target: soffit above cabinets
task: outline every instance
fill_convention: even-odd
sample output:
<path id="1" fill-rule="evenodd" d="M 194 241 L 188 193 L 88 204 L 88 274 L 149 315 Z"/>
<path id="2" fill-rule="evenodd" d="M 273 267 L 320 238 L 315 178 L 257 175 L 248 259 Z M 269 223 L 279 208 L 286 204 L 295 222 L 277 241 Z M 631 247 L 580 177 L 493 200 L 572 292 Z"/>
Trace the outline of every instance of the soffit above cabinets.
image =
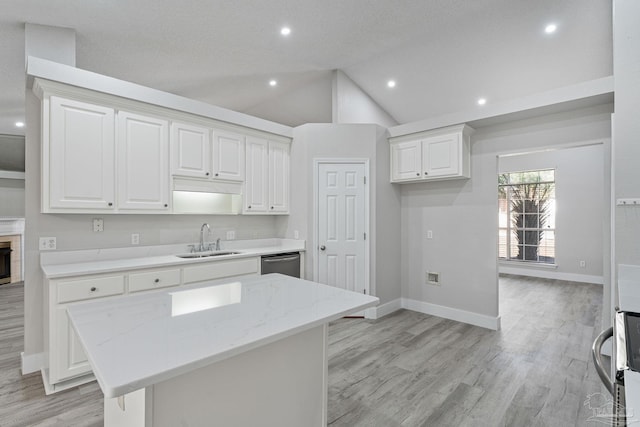
<path id="1" fill-rule="evenodd" d="M 476 129 L 507 122 L 537 117 L 600 105 L 611 104 L 614 100 L 614 93 L 613 76 L 602 78 L 545 92 L 498 104 L 488 105 L 470 110 L 430 118 L 389 128 L 389 136 L 394 137 L 422 132 L 458 124 L 465 123 Z"/>
<path id="2" fill-rule="evenodd" d="M 29 56 L 27 66 L 27 73 L 30 78 L 44 79 L 48 81 L 76 87 L 80 90 L 86 89 L 109 96 L 124 98 L 129 102 L 135 101 L 161 108 L 169 109 L 206 118 L 271 134 L 291 138 L 294 131 L 291 127 L 202 102 L 99 74 L 44 59 Z M 69 86 L 64 91 L 70 90 Z"/>

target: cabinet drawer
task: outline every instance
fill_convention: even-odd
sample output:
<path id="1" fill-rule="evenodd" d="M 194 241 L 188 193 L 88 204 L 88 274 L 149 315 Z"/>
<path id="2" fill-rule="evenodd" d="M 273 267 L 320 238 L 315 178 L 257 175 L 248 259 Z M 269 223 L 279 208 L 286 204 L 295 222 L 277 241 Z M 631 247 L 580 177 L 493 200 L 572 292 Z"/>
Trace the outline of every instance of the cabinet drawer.
<path id="1" fill-rule="evenodd" d="M 113 295 L 124 294 L 124 276 L 110 276 L 80 280 L 61 282 L 57 283 L 57 302 L 60 303 L 97 298 Z"/>
<path id="2" fill-rule="evenodd" d="M 245 258 L 234 260 L 213 262 L 202 265 L 189 267 L 185 267 L 183 271 L 184 277 L 184 283 L 190 283 L 228 277 L 254 273 L 258 273 L 258 258 Z"/>
<path id="3" fill-rule="evenodd" d="M 179 285 L 180 283 L 180 269 L 173 269 L 167 270 L 152 271 L 141 273 L 129 274 L 129 292 L 134 292 L 153 289 Z"/>

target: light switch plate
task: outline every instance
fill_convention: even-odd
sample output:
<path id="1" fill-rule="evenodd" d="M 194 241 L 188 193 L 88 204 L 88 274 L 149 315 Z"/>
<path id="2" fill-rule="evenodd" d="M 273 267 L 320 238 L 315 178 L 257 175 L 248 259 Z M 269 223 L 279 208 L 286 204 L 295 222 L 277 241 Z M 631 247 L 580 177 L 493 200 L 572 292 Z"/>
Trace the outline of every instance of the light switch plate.
<path id="1" fill-rule="evenodd" d="M 55 250 L 56 248 L 56 237 L 40 237 L 39 240 L 39 248 L 41 251 L 50 250 Z"/>
<path id="2" fill-rule="evenodd" d="M 226 232 L 226 240 L 234 240 L 235 238 L 235 232 L 234 230 L 230 230 Z"/>
<path id="3" fill-rule="evenodd" d="M 134 245 L 138 245 L 140 242 L 140 236 L 138 233 L 135 233 L 131 234 L 131 244 Z"/>

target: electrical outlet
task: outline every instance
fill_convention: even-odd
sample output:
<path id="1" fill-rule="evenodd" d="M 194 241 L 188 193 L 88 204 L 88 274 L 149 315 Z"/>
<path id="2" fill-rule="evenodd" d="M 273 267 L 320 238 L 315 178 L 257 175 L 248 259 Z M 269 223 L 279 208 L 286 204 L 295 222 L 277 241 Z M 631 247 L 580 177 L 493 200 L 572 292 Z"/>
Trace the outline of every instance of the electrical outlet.
<path id="1" fill-rule="evenodd" d="M 431 239 L 433 238 L 433 234 L 432 230 L 427 230 L 427 239 Z"/>
<path id="2" fill-rule="evenodd" d="M 294 232 L 294 239 L 299 239 L 299 232 L 300 231 L 296 230 Z"/>
<path id="3" fill-rule="evenodd" d="M 439 273 L 433 272 L 427 272 L 429 271 L 425 272 L 425 284 L 431 285 L 440 286 L 439 275 Z"/>
<path id="4" fill-rule="evenodd" d="M 586 261 L 584 260 L 580 260 L 579 263 L 580 268 L 586 268 Z"/>
<path id="5" fill-rule="evenodd" d="M 102 218 L 94 218 L 93 221 L 93 231 L 96 232 L 103 232 L 104 230 L 104 222 Z"/>
<path id="6" fill-rule="evenodd" d="M 234 230 L 230 230 L 226 232 L 226 240 L 234 240 L 235 238 L 235 232 Z"/>
<path id="7" fill-rule="evenodd" d="M 138 245 L 140 242 L 139 238 L 140 238 L 139 234 L 138 233 L 135 233 L 131 234 L 131 244 L 134 245 Z"/>
<path id="8" fill-rule="evenodd" d="M 39 238 L 39 249 L 43 251 L 46 250 L 55 250 L 56 248 L 56 237 L 43 237 Z"/>

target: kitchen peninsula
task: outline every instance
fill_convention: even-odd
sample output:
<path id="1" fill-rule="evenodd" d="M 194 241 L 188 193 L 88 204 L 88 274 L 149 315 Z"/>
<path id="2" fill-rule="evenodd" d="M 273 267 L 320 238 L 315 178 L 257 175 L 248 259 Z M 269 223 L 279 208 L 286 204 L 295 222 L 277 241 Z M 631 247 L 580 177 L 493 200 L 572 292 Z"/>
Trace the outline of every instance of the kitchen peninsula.
<path id="1" fill-rule="evenodd" d="M 286 426 L 326 426 L 327 384 L 327 325 L 330 321 L 378 304 L 378 298 L 278 274 L 242 276 L 189 285 L 174 289 L 122 296 L 91 302 L 75 304 L 68 307 L 70 321 L 82 344 L 105 397 L 105 426 L 141 426 L 210 425 L 233 426 L 271 425 Z"/>

